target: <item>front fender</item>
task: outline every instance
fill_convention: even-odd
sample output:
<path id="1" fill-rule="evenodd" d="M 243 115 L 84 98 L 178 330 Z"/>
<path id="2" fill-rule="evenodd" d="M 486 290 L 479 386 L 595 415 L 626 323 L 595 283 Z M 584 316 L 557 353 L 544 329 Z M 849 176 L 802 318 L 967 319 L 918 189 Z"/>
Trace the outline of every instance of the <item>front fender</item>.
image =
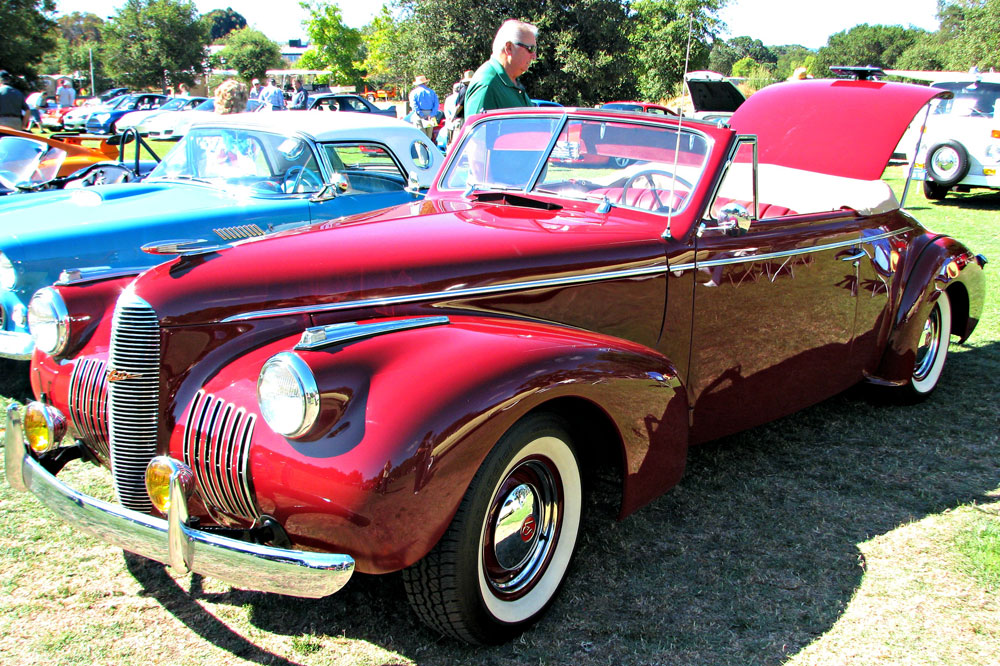
<path id="1" fill-rule="evenodd" d="M 448 324 L 391 333 L 322 349 L 296 351 L 314 373 L 323 405 L 315 429 L 299 441 L 280 437 L 258 418 L 249 455 L 249 468 L 260 511 L 279 520 L 295 543 L 304 547 L 348 553 L 357 560 L 359 572 L 383 573 L 406 567 L 423 557 L 444 533 L 483 459 L 506 430 L 525 414 L 557 404 L 604 418 L 615 441 L 581 440 L 582 458 L 600 447 L 610 447 L 621 460 L 625 475 L 625 511 L 642 505 L 678 481 L 683 470 L 687 444 L 687 400 L 672 362 L 653 350 L 625 340 L 542 323 L 478 317 L 452 317 Z M 254 350 L 207 381 L 204 390 L 259 415 L 253 392 L 258 372 L 268 358 L 295 345 L 297 338 L 287 338 Z"/>
<path id="2" fill-rule="evenodd" d="M 942 235 L 924 247 L 917 262 L 905 281 L 899 308 L 879 368 L 870 378 L 877 383 L 900 385 L 908 382 L 913 372 L 916 345 L 924 324 L 941 292 L 947 291 L 952 302 L 953 314 L 952 334 L 958 336 L 962 342 L 971 335 L 981 315 L 984 299 L 984 277 L 982 268 L 974 255 L 964 245 L 952 238 Z"/>

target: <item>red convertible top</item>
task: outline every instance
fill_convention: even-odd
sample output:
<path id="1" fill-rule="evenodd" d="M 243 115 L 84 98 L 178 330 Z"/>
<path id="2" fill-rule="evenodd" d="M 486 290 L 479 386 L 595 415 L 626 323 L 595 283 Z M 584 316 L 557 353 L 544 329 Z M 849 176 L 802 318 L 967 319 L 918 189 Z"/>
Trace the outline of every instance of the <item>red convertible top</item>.
<path id="1" fill-rule="evenodd" d="M 941 90 L 924 86 L 876 81 L 824 80 L 785 82 L 769 86 L 750 96 L 731 117 L 730 126 L 739 133 L 758 135 L 759 162 L 845 177 L 872 180 L 880 178 L 892 153 L 915 114 L 930 100 L 943 95 Z"/>

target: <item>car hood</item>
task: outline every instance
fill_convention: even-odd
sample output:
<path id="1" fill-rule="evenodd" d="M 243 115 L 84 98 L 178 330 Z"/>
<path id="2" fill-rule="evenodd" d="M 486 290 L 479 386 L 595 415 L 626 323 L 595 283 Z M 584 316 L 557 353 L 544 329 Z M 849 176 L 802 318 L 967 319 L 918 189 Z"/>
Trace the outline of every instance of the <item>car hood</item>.
<path id="1" fill-rule="evenodd" d="M 728 79 L 712 72 L 707 72 L 702 76 L 693 76 L 694 72 L 685 80 L 692 100 L 694 111 L 700 113 L 707 112 L 730 113 L 734 112 L 745 102 L 745 97 Z"/>
<path id="2" fill-rule="evenodd" d="M 582 209 L 543 210 L 499 203 L 474 203 L 458 200 L 435 199 L 398 206 L 375 213 L 302 228 L 244 242 L 234 248 L 176 259 L 148 270 L 131 285 L 134 293 L 152 306 L 164 326 L 194 325 L 324 311 L 351 311 L 348 317 L 383 300 L 411 303 L 460 299 L 469 290 L 585 274 L 601 271 L 662 266 L 665 258 L 661 239 L 651 238 L 647 228 Z M 663 285 L 648 279 L 642 282 L 656 293 L 651 302 L 662 303 Z"/>
<path id="3" fill-rule="evenodd" d="M 919 110 L 933 98 L 951 96 L 950 92 L 923 86 L 875 81 L 829 80 L 824 79 L 781 83 L 766 87 L 749 97 L 732 116 L 729 126 L 739 133 L 757 135 L 759 161 L 809 171 L 865 180 L 879 179 L 907 127 Z"/>

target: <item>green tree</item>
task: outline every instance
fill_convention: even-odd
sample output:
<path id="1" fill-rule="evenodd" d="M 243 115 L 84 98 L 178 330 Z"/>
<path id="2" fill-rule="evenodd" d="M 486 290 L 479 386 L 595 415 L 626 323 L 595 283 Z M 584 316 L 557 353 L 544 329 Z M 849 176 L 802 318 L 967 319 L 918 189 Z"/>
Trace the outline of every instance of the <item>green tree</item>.
<path id="1" fill-rule="evenodd" d="M 849 30 L 836 33 L 829 38 L 827 46 L 820 48 L 817 57 L 817 66 L 821 75 L 829 75 L 829 67 L 838 65 L 859 66 L 874 66 L 891 69 L 896 67 L 896 62 L 905 51 L 913 46 L 927 32 L 918 28 L 904 28 L 900 26 L 893 26 L 861 24 Z"/>
<path id="2" fill-rule="evenodd" d="M 60 16 L 56 21 L 60 37 L 72 45 L 82 41 L 101 42 L 101 29 L 105 22 L 102 18 L 95 14 L 87 12 L 73 12 L 68 15 Z"/>
<path id="3" fill-rule="evenodd" d="M 299 4 L 313 16 L 306 24 L 311 46 L 303 55 L 300 61 L 302 67 L 309 69 L 320 69 L 329 71 L 329 82 L 340 85 L 360 83 L 363 74 L 357 64 L 361 59 L 361 33 L 343 23 L 339 7 L 323 0 L 304 1 Z"/>
<path id="4" fill-rule="evenodd" d="M 709 69 L 727 75 L 731 74 L 734 63 L 743 58 L 748 57 L 759 64 L 773 66 L 778 62 L 778 55 L 772 48 L 765 46 L 761 40 L 752 38 L 748 36 L 738 36 L 727 41 L 717 40 L 712 44 L 708 65 Z"/>
<path id="5" fill-rule="evenodd" d="M 105 21 L 93 13 L 74 12 L 56 19 L 57 26 L 51 33 L 56 45 L 47 52 L 42 61 L 42 68 L 49 74 L 79 72 L 80 79 L 86 82 L 86 87 L 90 89 L 90 71 L 93 64 L 94 87 L 101 89 L 108 87 L 111 82 L 104 71 L 102 52 L 102 28 Z"/>
<path id="6" fill-rule="evenodd" d="M 953 0 L 949 2 L 941 2 L 939 6 L 939 15 L 942 25 L 942 42 L 946 43 L 946 68 L 960 70 L 978 67 L 981 71 L 1000 68 L 1000 0 Z"/>
<path id="7" fill-rule="evenodd" d="M 208 28 L 200 21 L 195 5 L 187 0 L 126 0 L 116 16 L 105 25 L 103 32 L 106 57 L 105 62 L 109 74 L 119 83 L 137 88 L 158 87 L 165 89 L 169 82 L 192 82 L 194 74 L 203 72 L 208 40 Z"/>
<path id="8" fill-rule="evenodd" d="M 207 24 L 209 31 L 209 38 L 212 43 L 217 42 L 236 30 L 240 30 L 247 27 L 247 21 L 243 16 L 228 6 L 225 10 L 221 9 L 213 10 L 202 16 L 201 20 Z"/>
<path id="9" fill-rule="evenodd" d="M 44 55 L 55 46 L 55 41 L 50 32 L 56 24 L 44 14 L 55 11 L 55 0 L 3 0 L 0 4 L 0 24 L 4 36 L 0 40 L 0 66 L 16 76 L 24 76 L 29 84 L 33 83 L 38 72 L 36 68 Z"/>
<path id="10" fill-rule="evenodd" d="M 539 27 L 539 53 L 529 71 L 519 78 L 533 97 L 553 99 L 569 105 L 586 104 L 633 94 L 635 89 L 628 37 L 629 19 L 625 3 L 620 0 L 578 0 L 571 2 L 557 2 L 550 0 L 403 0 L 399 15 L 412 39 L 409 44 L 411 61 L 410 74 L 425 74 L 439 95 L 448 91 L 464 70 L 476 68 L 490 57 L 493 37 L 504 20 L 517 17 Z"/>
<path id="11" fill-rule="evenodd" d="M 814 76 L 818 74 L 815 70 L 816 52 L 801 45 L 770 46 L 772 51 L 776 54 L 778 59 L 773 71 L 774 77 L 779 80 L 787 79 L 798 67 L 805 67 L 808 73 Z"/>
<path id="12" fill-rule="evenodd" d="M 403 13 L 398 2 L 384 4 L 381 10 L 362 31 L 362 45 L 365 56 L 360 68 L 365 71 L 365 79 L 370 86 L 377 88 L 395 87 L 401 89 L 413 79 L 413 68 L 412 55 L 415 51 L 412 22 L 395 16 Z"/>
<path id="13" fill-rule="evenodd" d="M 252 28 L 242 28 L 229 33 L 223 40 L 224 46 L 215 56 L 213 64 L 228 69 L 236 69 L 241 79 L 263 78 L 267 69 L 276 69 L 282 67 L 282 59 L 279 45 L 260 32 Z"/>
<path id="14" fill-rule="evenodd" d="M 638 80 L 638 93 L 645 100 L 659 100 L 673 95 L 678 90 L 685 71 L 704 69 L 709 62 L 711 40 L 722 27 L 717 15 L 728 0 L 637 0 L 631 5 L 634 12 L 631 39 L 635 56 L 635 75 Z"/>
<path id="15" fill-rule="evenodd" d="M 760 68 L 760 65 L 750 57 L 746 56 L 734 63 L 732 69 L 732 76 L 745 78 L 751 76 L 754 72 Z"/>

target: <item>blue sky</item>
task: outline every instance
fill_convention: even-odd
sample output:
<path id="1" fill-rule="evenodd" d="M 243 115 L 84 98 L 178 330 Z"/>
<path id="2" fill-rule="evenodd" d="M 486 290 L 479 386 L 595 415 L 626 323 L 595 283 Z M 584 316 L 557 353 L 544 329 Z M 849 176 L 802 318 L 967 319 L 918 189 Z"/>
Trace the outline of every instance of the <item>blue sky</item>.
<path id="1" fill-rule="evenodd" d="M 818 48 L 825 45 L 830 35 L 862 23 L 913 26 L 932 31 L 937 29 L 936 0 L 837 0 L 833 2 L 814 2 L 807 0 L 733 0 L 720 16 L 729 26 L 727 37 L 747 35 L 761 40 L 768 45 L 800 44 L 809 48 Z M 302 22 L 307 16 L 296 0 L 280 0 L 281 11 L 275 11 L 275 0 L 194 0 L 201 13 L 231 7 L 245 17 L 250 25 L 260 30 L 276 41 L 283 42 L 289 39 L 305 37 Z M 346 24 L 357 29 L 369 22 L 382 6 L 383 0 L 341 0 L 339 4 Z M 57 10 L 62 13 L 91 12 L 103 17 L 115 14 L 124 0 L 57 0 Z M 544 33 L 539 39 L 544 43 Z"/>

